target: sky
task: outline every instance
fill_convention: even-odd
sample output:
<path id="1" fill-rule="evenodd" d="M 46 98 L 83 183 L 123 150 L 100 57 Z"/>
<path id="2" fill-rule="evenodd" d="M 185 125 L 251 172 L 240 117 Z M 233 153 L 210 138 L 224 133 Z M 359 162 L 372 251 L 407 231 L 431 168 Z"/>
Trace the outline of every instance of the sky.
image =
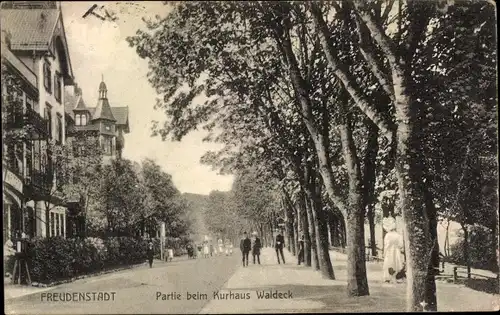
<path id="1" fill-rule="evenodd" d="M 136 30 L 145 26 L 140 17 L 147 16 L 152 17 L 156 14 L 165 15 L 167 8 L 160 2 L 62 2 L 61 6 L 71 62 L 76 81 L 82 90 L 85 102 L 92 107 L 97 103 L 98 88 L 102 75 L 107 86 L 109 99 L 111 106 L 129 106 L 129 121 L 131 132 L 125 136 L 124 158 L 139 162 L 145 158 L 154 159 L 164 171 L 172 175 L 174 184 L 182 192 L 206 194 L 213 190 L 229 191 L 234 177 L 219 175 L 208 166 L 200 164 L 200 158 L 207 151 L 221 149 L 220 145 L 201 142 L 206 132 L 196 131 L 189 134 L 180 142 L 163 141 L 157 137 L 151 137 L 151 120 L 161 120 L 164 114 L 153 109 L 157 95 L 154 89 L 150 86 L 146 76 L 148 71 L 147 60 L 140 59 L 134 49 L 129 46 L 124 38 L 135 34 Z M 92 15 L 82 17 L 93 4 L 98 4 L 97 13 L 104 12 L 101 6 L 118 13 L 119 19 L 115 22 L 103 21 Z"/>

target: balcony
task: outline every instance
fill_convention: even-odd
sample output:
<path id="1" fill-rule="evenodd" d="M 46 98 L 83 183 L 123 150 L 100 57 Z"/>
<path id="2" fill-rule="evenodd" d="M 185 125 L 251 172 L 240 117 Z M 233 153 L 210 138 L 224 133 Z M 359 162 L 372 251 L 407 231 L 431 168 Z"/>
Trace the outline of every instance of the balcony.
<path id="1" fill-rule="evenodd" d="M 41 117 L 39 113 L 29 108 L 24 115 L 20 114 L 10 114 L 9 121 L 6 125 L 6 129 L 19 129 L 27 127 L 30 135 L 29 139 L 35 140 L 38 139 L 45 139 L 49 136 L 48 125 L 48 120 Z"/>
<path id="2" fill-rule="evenodd" d="M 30 174 L 30 176 L 25 177 L 25 184 L 26 194 L 28 194 L 35 199 L 43 200 L 50 194 L 52 187 L 54 178 L 52 170 L 45 170 L 45 171 L 33 169 Z"/>
<path id="3" fill-rule="evenodd" d="M 43 138 L 41 139 L 46 139 L 49 135 L 48 124 L 48 120 L 41 117 L 40 114 L 33 110 L 28 110 L 24 116 L 25 125 L 28 126 L 32 127 L 32 131 L 34 131 L 31 135 L 35 137 L 37 136 Z M 39 139 L 37 138 L 31 138 L 34 139 Z"/>

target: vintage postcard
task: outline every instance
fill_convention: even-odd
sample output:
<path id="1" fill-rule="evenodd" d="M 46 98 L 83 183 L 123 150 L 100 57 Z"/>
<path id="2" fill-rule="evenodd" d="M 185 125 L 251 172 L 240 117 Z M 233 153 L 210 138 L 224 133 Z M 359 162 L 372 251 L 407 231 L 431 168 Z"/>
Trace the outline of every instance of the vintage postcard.
<path id="1" fill-rule="evenodd" d="M 498 181 L 497 14 L 494 0 L 336 0 L 326 1 L 2 1 L 0 11 L 1 45 L 4 314 L 114 314 L 337 313 L 464 311 L 500 310 Z"/>

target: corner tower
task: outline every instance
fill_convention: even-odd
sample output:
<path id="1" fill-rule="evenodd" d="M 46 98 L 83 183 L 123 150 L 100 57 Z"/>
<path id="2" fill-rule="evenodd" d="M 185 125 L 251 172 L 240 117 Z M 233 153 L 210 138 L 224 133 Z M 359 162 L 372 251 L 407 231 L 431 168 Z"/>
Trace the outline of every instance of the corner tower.
<path id="1" fill-rule="evenodd" d="M 107 87 L 105 83 L 103 77 L 99 87 L 99 95 L 98 100 L 92 119 L 92 123 L 99 126 L 99 142 L 102 149 L 105 157 L 112 158 L 116 156 L 116 120 L 112 112 L 111 107 L 108 100 L 107 93 Z"/>

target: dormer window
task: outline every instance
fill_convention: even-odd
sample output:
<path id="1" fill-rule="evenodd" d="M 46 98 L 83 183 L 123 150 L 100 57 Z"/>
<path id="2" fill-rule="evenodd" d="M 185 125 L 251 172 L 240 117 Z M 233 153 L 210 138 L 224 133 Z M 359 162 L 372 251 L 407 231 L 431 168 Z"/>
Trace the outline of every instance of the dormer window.
<path id="1" fill-rule="evenodd" d="M 76 126 L 80 126 L 81 124 L 81 116 L 80 114 L 76 114 L 75 117 L 75 124 Z"/>
<path id="2" fill-rule="evenodd" d="M 48 93 L 52 93 L 52 82 L 50 65 L 46 60 L 43 65 L 43 69 L 44 85 L 45 88 Z"/>
<path id="3" fill-rule="evenodd" d="M 87 125 L 87 116 L 86 114 L 82 114 L 81 117 L 81 125 L 83 126 Z"/>

